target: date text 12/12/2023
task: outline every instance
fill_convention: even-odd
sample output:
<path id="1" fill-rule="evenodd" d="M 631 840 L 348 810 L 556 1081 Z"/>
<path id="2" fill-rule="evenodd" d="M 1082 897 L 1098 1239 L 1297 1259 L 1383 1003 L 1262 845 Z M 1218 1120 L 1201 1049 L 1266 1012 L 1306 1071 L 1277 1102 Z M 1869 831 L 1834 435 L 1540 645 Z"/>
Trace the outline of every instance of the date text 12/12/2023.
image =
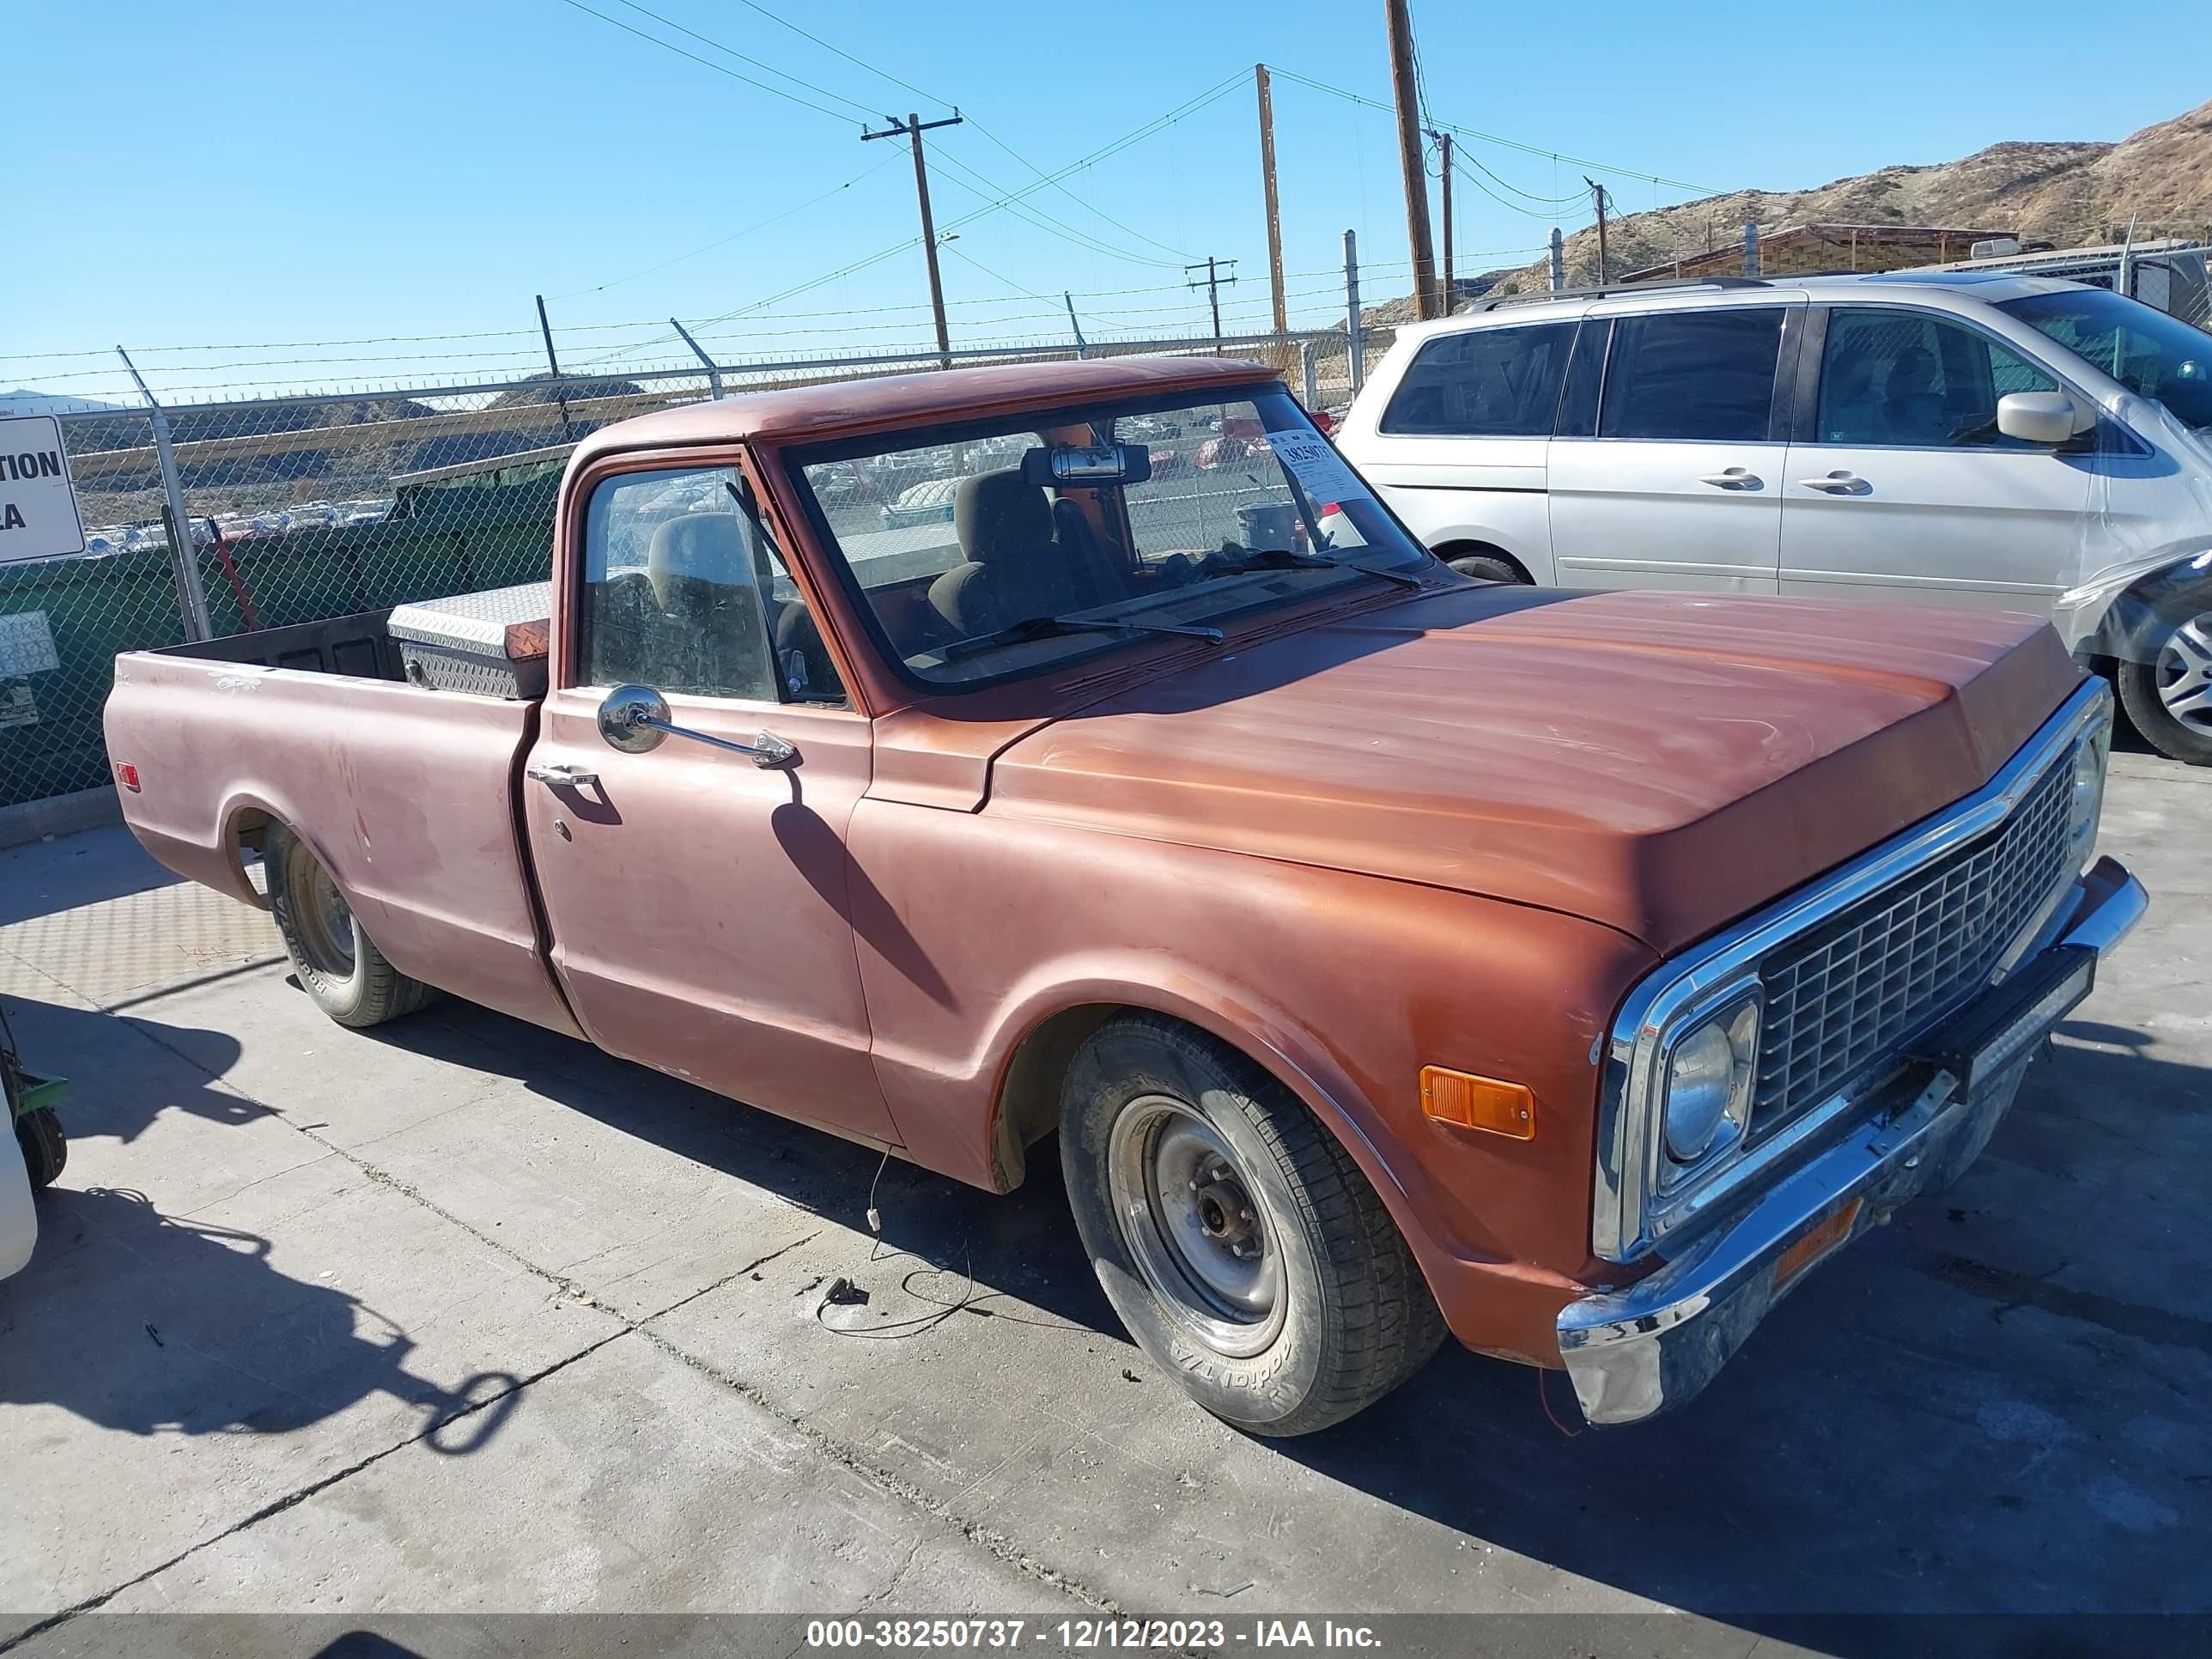
<path id="1" fill-rule="evenodd" d="M 968 1617 L 878 1620 L 840 1619 L 808 1620 L 805 1644 L 809 1650 L 899 1649 L 1019 1650 L 1043 1644 L 1066 1652 L 1157 1649 L 1170 1651 L 1291 1648 L 1377 1649 L 1382 1643 L 1371 1626 L 1326 1620 L 1258 1618 L 1232 1621 L 1214 1618 L 1175 1619 L 1096 1618 L 1036 1621 L 1024 1619 Z"/>

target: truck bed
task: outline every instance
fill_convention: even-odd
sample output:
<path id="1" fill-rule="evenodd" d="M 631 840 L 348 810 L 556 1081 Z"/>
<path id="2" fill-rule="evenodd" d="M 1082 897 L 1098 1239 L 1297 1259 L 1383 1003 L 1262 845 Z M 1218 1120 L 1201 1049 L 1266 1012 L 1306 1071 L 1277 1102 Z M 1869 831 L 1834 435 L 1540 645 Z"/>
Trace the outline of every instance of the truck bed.
<path id="1" fill-rule="evenodd" d="M 110 754 L 118 769 L 135 768 L 138 787 L 119 790 L 126 821 L 159 860 L 179 874 L 262 905 L 240 860 L 272 819 L 298 833 L 348 894 L 357 920 L 398 970 L 460 996 L 554 1029 L 580 1036 L 552 981 L 515 815 L 520 768 L 537 734 L 537 703 L 421 688 L 405 681 L 381 611 L 118 658 L 105 719 Z"/>

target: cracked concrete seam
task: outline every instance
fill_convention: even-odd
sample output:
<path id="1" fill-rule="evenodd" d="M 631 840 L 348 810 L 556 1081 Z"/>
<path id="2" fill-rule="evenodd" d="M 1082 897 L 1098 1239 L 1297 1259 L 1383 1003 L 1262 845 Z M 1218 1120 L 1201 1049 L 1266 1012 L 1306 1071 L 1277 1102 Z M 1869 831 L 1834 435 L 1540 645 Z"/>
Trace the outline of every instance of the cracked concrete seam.
<path id="1" fill-rule="evenodd" d="M 367 1179 L 401 1194 L 569 1298 L 616 1319 L 622 1327 L 495 1395 L 434 1419 L 419 1432 L 300 1488 L 111 1589 L 50 1615 L 0 1644 L 0 1655 L 108 1601 L 220 1541 L 255 1526 L 447 1427 L 515 1395 L 626 1335 L 636 1335 L 671 1358 L 726 1389 L 801 1437 L 817 1453 L 899 1499 L 1020 1573 L 1101 1611 L 1119 1616 L 1124 1610 L 1105 1595 L 1037 1559 L 1006 1535 L 964 1517 L 914 1483 L 775 1403 L 758 1388 L 651 1329 L 652 1324 L 821 1237 L 822 1228 L 787 1242 L 655 1311 L 634 1318 L 597 1299 L 590 1291 L 565 1274 L 548 1269 L 434 1202 L 416 1186 L 289 1119 L 283 1111 L 236 1088 L 180 1048 L 140 1026 L 141 1034 L 209 1079 L 210 1086 L 258 1107 L 292 1130 L 358 1170 Z M 907 1559 L 909 1568 L 922 1540 Z"/>

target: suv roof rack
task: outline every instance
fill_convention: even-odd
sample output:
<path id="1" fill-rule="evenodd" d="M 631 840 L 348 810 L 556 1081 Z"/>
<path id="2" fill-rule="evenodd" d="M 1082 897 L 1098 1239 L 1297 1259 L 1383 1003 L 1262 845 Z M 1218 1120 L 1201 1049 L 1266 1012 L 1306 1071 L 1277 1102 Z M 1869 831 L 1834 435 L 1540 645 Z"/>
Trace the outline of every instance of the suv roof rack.
<path id="1" fill-rule="evenodd" d="M 1516 303 L 1534 303 L 1568 299 L 1595 299 L 1633 293 L 1639 294 L 1693 288 L 1723 289 L 1763 288 L 1772 286 L 1765 278 L 1735 276 L 1715 276 L 1609 284 L 1480 297 L 1463 311 L 1451 314 L 1472 314 Z"/>

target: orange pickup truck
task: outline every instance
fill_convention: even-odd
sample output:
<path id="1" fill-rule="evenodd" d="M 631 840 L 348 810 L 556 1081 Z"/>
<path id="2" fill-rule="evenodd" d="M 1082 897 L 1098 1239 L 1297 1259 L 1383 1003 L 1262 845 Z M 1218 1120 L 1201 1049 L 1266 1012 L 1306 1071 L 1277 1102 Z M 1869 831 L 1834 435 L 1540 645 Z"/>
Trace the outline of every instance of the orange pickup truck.
<path id="1" fill-rule="evenodd" d="M 462 679 L 369 617 L 361 659 L 292 668 L 272 635 L 120 657 L 106 727 L 129 823 L 162 862 L 251 903 L 250 851 L 303 988 L 342 1024 L 372 1024 L 450 992 L 996 1192 L 1055 1131 L 1077 1227 L 1129 1332 L 1205 1407 L 1254 1433 L 1295 1435 L 1346 1418 L 1409 1376 L 1443 1340 L 1568 1374 L 1591 1422 L 1640 1420 L 1696 1393 L 1810 1265 L 1977 1156 L 2042 1043 L 2146 903 L 2124 868 L 2094 858 L 2112 703 L 2033 619 L 1658 592 L 1587 594 L 1478 583 L 1426 555 L 1264 368 L 1216 360 L 1133 359 L 917 375 L 705 403 L 610 426 L 576 447 L 560 495 L 550 594 Z M 889 522 L 866 481 L 906 489 L 949 480 L 950 519 Z M 1240 460 L 1171 464 L 1225 429 L 1264 434 Z"/>

